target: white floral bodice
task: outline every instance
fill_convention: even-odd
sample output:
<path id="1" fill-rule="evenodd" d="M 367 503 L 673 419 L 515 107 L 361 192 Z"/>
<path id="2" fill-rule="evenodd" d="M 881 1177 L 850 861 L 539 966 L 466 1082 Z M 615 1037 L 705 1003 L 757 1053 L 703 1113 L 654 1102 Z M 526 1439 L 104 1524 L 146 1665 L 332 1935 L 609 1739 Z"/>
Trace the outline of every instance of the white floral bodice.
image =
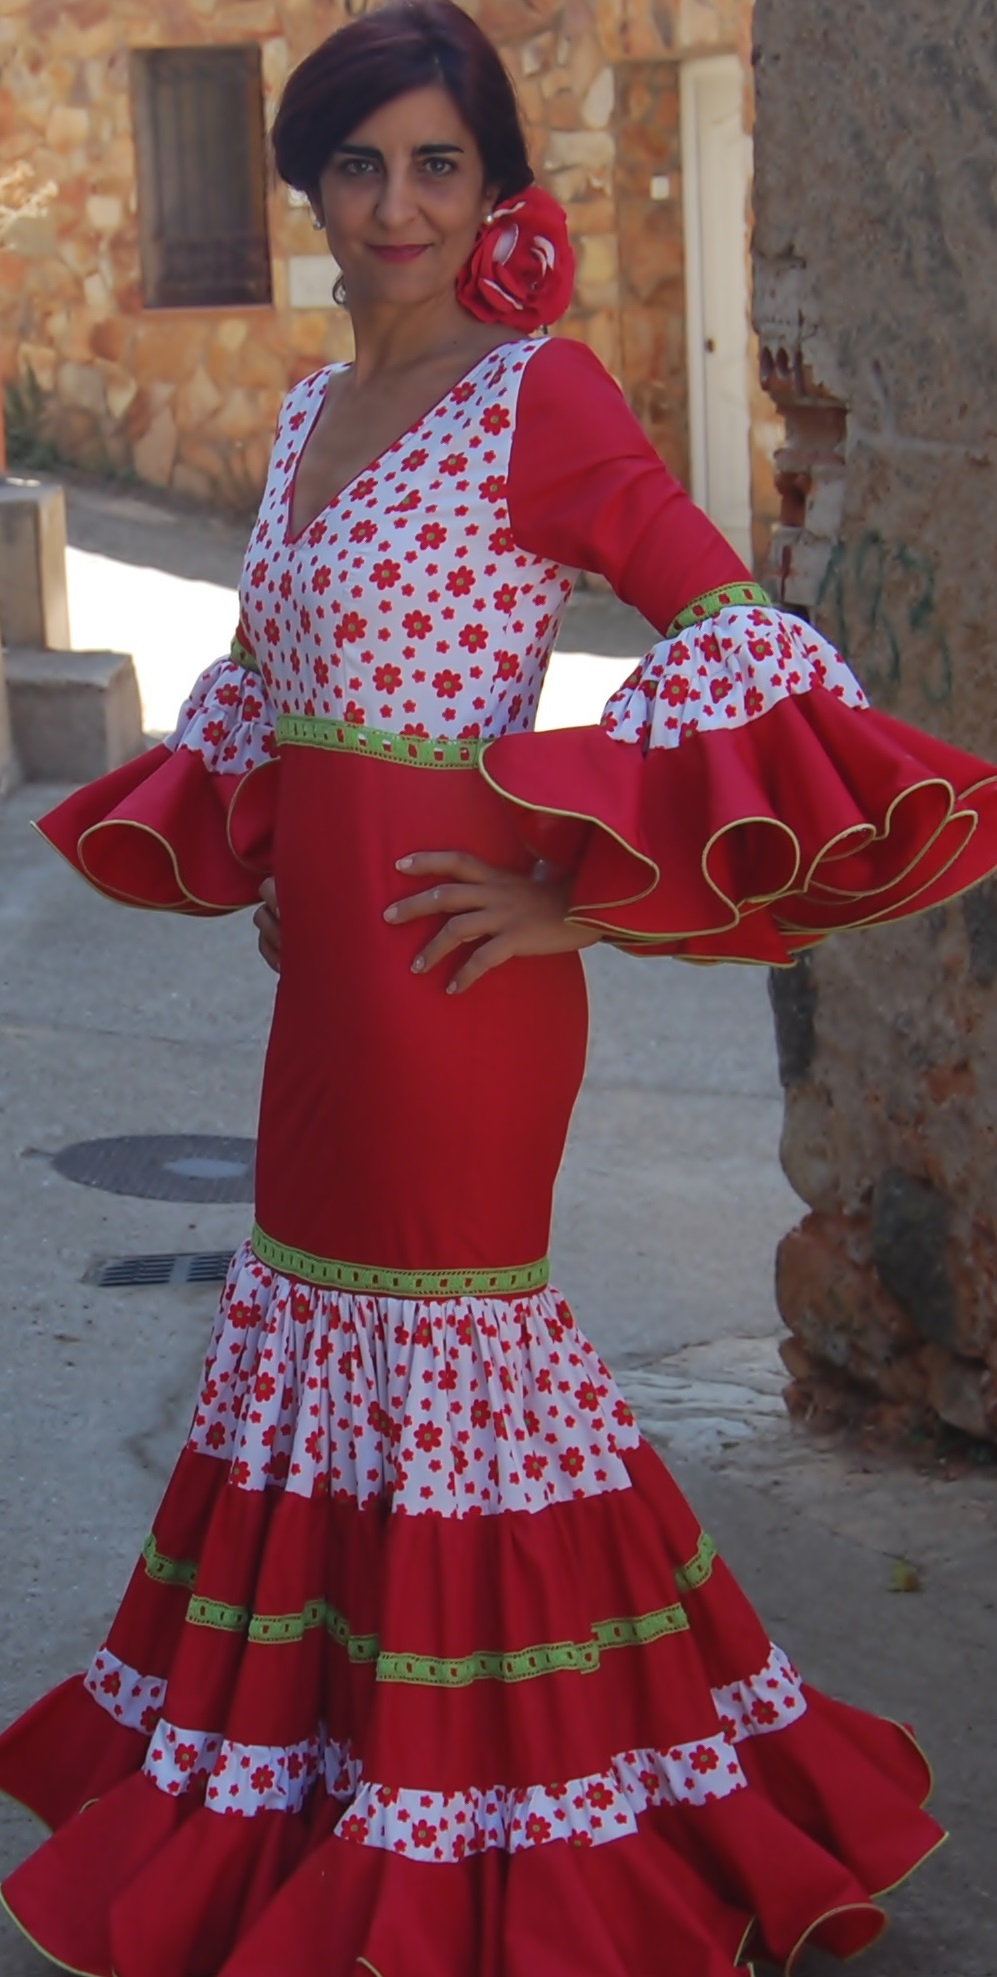
<path id="1" fill-rule="evenodd" d="M 333 367 L 326 367 L 295 386 L 284 404 L 259 518 L 248 548 L 240 589 L 241 616 L 276 713 L 318 716 L 418 736 L 468 739 L 530 729 L 574 572 L 517 547 L 507 506 L 507 475 L 522 373 L 542 344 L 518 341 L 490 353 L 431 410 L 347 486 L 295 539 L 290 520 L 296 466 L 322 406 Z"/>

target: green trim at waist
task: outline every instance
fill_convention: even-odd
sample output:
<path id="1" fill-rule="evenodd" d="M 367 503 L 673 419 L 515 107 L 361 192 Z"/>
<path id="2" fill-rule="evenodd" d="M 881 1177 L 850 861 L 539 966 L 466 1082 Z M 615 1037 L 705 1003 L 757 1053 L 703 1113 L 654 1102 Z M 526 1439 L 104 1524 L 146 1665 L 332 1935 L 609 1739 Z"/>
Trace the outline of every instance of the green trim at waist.
<path id="1" fill-rule="evenodd" d="M 542 1289 L 549 1280 L 549 1259 L 545 1257 L 529 1264 L 488 1269 L 461 1268 L 427 1269 L 393 1269 L 316 1256 L 284 1245 L 267 1235 L 256 1223 L 251 1233 L 251 1246 L 258 1259 L 282 1274 L 300 1278 L 321 1287 L 398 1297 L 440 1299 L 466 1296 L 502 1296 Z"/>
<path id="2" fill-rule="evenodd" d="M 258 674 L 260 670 L 259 662 L 249 648 L 244 645 L 237 633 L 231 641 L 230 652 L 231 659 L 246 670 Z"/>
<path id="3" fill-rule="evenodd" d="M 483 744 L 477 740 L 428 739 L 316 717 L 282 714 L 276 721 L 277 743 L 306 746 L 363 756 L 413 767 L 451 770 L 477 768 Z"/>
<path id="4" fill-rule="evenodd" d="M 374 1665 L 378 1682 L 460 1689 L 484 1680 L 515 1683 L 561 1672 L 594 1673 L 599 1667 L 602 1655 L 611 1648 L 642 1647 L 689 1630 L 690 1621 L 680 1600 L 646 1613 L 594 1622 L 587 1640 L 540 1643 L 509 1652 L 483 1650 L 453 1658 L 382 1651 L 377 1634 L 354 1634 L 346 1617 L 322 1598 L 311 1599 L 297 1614 L 255 1615 L 249 1609 L 193 1595 L 185 1615 L 190 1625 L 224 1633 L 244 1635 L 253 1645 L 294 1645 L 315 1629 L 324 1629 L 355 1665 Z M 680 1592 L 701 1588 L 709 1581 L 718 1552 L 712 1539 L 702 1531 L 694 1557 L 674 1571 L 675 1585 Z M 162 1583 L 186 1583 L 185 1575 L 193 1569 L 187 1562 L 164 1559 L 150 1537 L 144 1551 L 147 1572 Z"/>
<path id="5" fill-rule="evenodd" d="M 673 619 L 666 633 L 666 638 L 672 638 L 701 622 L 715 616 L 726 608 L 752 606 L 772 608 L 772 602 L 764 588 L 754 583 L 735 582 L 710 591 L 693 600 Z"/>

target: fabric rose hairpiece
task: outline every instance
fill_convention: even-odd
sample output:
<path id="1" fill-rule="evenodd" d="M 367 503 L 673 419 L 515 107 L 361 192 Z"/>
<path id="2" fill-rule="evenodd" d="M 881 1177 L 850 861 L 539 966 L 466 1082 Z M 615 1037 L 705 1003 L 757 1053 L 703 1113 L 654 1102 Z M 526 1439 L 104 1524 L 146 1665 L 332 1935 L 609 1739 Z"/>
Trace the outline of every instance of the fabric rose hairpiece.
<path id="1" fill-rule="evenodd" d="M 570 303 L 576 262 L 568 237 L 566 215 L 556 199 L 534 184 L 495 208 L 479 232 L 475 245 L 456 282 L 456 296 L 460 304 L 479 320 L 492 321 L 527 330 L 550 326 L 562 316 Z"/>

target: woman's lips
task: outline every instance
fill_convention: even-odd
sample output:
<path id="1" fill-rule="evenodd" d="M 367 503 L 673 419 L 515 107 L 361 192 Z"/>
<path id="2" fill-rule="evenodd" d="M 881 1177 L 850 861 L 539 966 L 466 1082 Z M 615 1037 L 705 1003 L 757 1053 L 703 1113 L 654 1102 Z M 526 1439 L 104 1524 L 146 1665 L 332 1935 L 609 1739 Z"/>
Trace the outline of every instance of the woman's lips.
<path id="1" fill-rule="evenodd" d="M 370 250 L 387 261 L 403 262 L 415 259 L 428 249 L 428 243 L 392 246 L 372 245 Z"/>

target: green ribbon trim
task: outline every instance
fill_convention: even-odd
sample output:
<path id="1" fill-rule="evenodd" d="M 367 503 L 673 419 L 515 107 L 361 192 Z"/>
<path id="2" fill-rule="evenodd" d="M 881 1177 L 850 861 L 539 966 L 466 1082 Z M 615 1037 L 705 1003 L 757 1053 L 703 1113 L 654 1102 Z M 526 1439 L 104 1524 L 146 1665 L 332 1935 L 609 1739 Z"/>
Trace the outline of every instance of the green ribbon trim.
<path id="1" fill-rule="evenodd" d="M 689 1619 L 680 1603 L 645 1614 L 594 1623 L 590 1640 L 580 1643 L 569 1641 L 538 1645 L 507 1654 L 481 1652 L 448 1661 L 430 1657 L 383 1653 L 378 1656 L 377 1680 L 433 1687 L 464 1688 L 484 1679 L 515 1683 L 560 1672 L 593 1673 L 599 1668 L 603 1652 L 611 1648 L 644 1646 L 689 1629 Z"/>
<path id="2" fill-rule="evenodd" d="M 258 1259 L 282 1274 L 297 1277 L 320 1286 L 399 1297 L 443 1299 L 467 1295 L 502 1295 L 542 1289 L 549 1281 L 549 1259 L 545 1257 L 532 1264 L 494 1269 L 391 1269 L 320 1257 L 284 1245 L 270 1237 L 255 1223 L 251 1235 L 251 1246 Z"/>
<path id="3" fill-rule="evenodd" d="M 307 1602 L 302 1612 L 297 1614 L 253 1617 L 248 1629 L 248 1640 L 259 1645 L 296 1643 L 308 1632 L 322 1626 L 346 1653 L 353 1664 L 370 1664 L 377 1661 L 379 1644 L 377 1635 L 353 1635 L 346 1618 L 322 1599 Z"/>
<path id="4" fill-rule="evenodd" d="M 299 1642 L 310 1632 L 324 1627 L 355 1663 L 371 1663 L 378 1659 L 378 1639 L 376 1635 L 362 1636 L 352 1634 L 347 1619 L 323 1599 L 310 1600 L 300 1612 L 287 1615 L 253 1615 L 249 1609 L 195 1596 L 189 1602 L 186 1617 L 189 1624 L 222 1632 L 245 1634 L 250 1642 L 259 1645 L 285 1645 Z"/>
<path id="5" fill-rule="evenodd" d="M 186 1619 L 189 1625 L 228 1632 L 243 1633 L 247 1631 L 251 1620 L 250 1610 L 242 1607 L 229 1605 L 197 1596 L 192 1596 L 187 1606 Z"/>
<path id="6" fill-rule="evenodd" d="M 307 746 L 359 755 L 412 767 L 439 769 L 472 769 L 477 768 L 483 744 L 478 740 L 460 741 L 444 739 L 428 739 L 315 717 L 281 714 L 276 723 L 277 743 Z"/>
<path id="7" fill-rule="evenodd" d="M 193 1590 L 198 1570 L 197 1561 L 175 1560 L 159 1552 L 154 1535 L 150 1534 L 144 1544 L 142 1554 L 146 1574 L 157 1583 L 182 1586 Z"/>
<path id="8" fill-rule="evenodd" d="M 230 657 L 234 662 L 250 672 L 256 673 L 260 672 L 259 662 L 255 656 L 242 642 L 237 633 L 232 640 L 230 650 Z"/>
<path id="9" fill-rule="evenodd" d="M 461 1689 L 483 1680 L 516 1683 L 560 1672 L 592 1673 L 599 1668 L 602 1656 L 608 1649 L 646 1646 L 689 1629 L 689 1619 L 680 1601 L 641 1615 L 619 1617 L 594 1623 L 589 1640 L 539 1644 L 509 1653 L 481 1651 L 454 1659 L 381 1651 L 378 1636 L 353 1634 L 346 1618 L 322 1598 L 311 1600 L 297 1613 L 282 1615 L 252 1615 L 249 1609 L 192 1595 L 186 1616 L 190 1625 L 246 1636 L 253 1645 L 287 1645 L 299 1642 L 310 1632 L 323 1627 L 356 1665 L 374 1665 L 378 1682 Z M 676 1585 L 682 1590 L 699 1589 L 708 1582 L 718 1553 L 713 1540 L 703 1532 L 694 1557 L 675 1571 Z M 147 1572 L 162 1583 L 188 1584 L 197 1566 L 164 1558 L 150 1536 L 143 1550 Z"/>
<path id="10" fill-rule="evenodd" d="M 724 609 L 734 606 L 753 606 L 771 607 L 771 599 L 762 587 L 752 582 L 748 583 L 737 582 L 710 591 L 695 599 L 673 619 L 665 635 L 669 639 L 705 620 L 716 616 Z"/>
<path id="11" fill-rule="evenodd" d="M 688 1591 L 700 1589 L 709 1579 L 718 1556 L 718 1552 L 715 1542 L 706 1532 L 701 1532 L 696 1554 L 688 1563 L 678 1568 L 675 1573 L 676 1585 L 679 1591 Z"/>

